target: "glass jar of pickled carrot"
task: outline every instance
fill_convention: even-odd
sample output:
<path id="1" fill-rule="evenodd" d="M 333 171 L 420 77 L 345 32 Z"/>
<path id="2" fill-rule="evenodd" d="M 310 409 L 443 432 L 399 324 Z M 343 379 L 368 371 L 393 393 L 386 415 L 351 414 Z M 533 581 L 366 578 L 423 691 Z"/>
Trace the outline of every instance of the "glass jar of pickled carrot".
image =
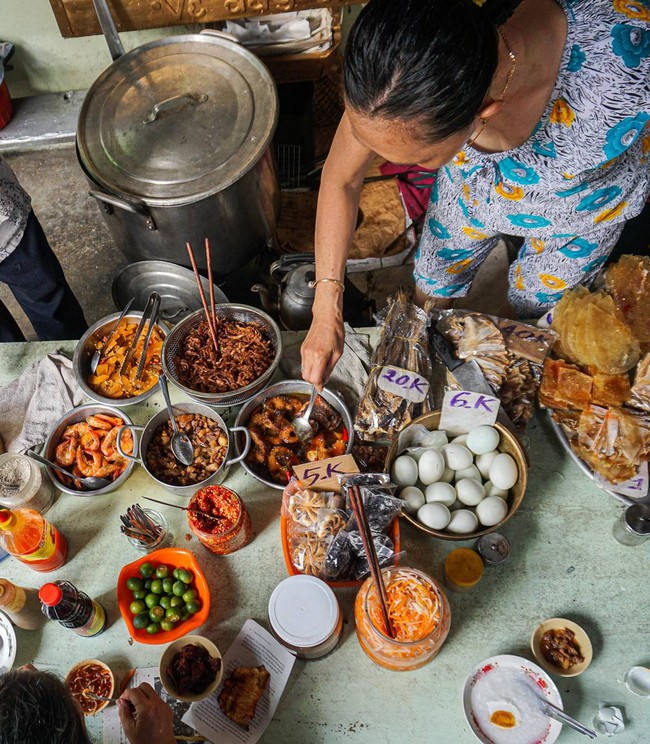
<path id="1" fill-rule="evenodd" d="M 372 578 L 368 578 L 361 587 L 355 601 L 355 618 L 357 637 L 364 652 L 378 665 L 394 671 L 410 671 L 420 668 L 432 660 L 439 651 L 447 636 L 450 625 L 450 608 L 446 596 L 435 581 L 419 570 L 406 567 L 389 567 L 382 570 L 388 601 L 388 611 L 394 631 L 394 638 L 389 637 L 383 618 L 376 586 Z"/>
<path id="2" fill-rule="evenodd" d="M 196 492 L 188 504 L 188 522 L 191 530 L 208 550 L 216 554 L 229 554 L 245 546 L 252 538 L 252 526 L 250 517 L 242 500 L 234 491 L 219 485 L 211 485 L 203 488 Z"/>

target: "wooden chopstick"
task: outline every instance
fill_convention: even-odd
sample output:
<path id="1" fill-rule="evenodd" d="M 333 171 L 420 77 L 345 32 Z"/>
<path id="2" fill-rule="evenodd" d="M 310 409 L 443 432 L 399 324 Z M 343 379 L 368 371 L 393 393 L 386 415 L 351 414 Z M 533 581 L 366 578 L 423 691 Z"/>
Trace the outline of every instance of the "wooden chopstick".
<path id="1" fill-rule="evenodd" d="M 205 243 L 206 259 L 208 275 L 209 289 L 210 305 L 211 309 L 213 326 L 215 330 L 215 336 L 217 329 L 217 319 L 216 315 L 214 291 L 212 272 L 211 252 L 209 239 L 205 237 Z"/>
<path id="2" fill-rule="evenodd" d="M 354 485 L 349 488 L 350 503 L 355 516 L 364 548 L 368 561 L 371 574 L 376 586 L 383 618 L 386 626 L 387 634 L 391 639 L 395 637 L 393 626 L 388 611 L 388 598 L 371 531 L 368 522 L 364 504 L 360 492 L 359 486 Z"/>
<path id="3" fill-rule="evenodd" d="M 186 245 L 191 264 L 194 272 L 200 297 L 202 302 L 208 327 L 213 343 L 216 354 L 218 355 L 219 351 L 215 328 L 213 326 L 209 310 L 197 266 L 193 250 L 191 245 L 188 241 Z"/>

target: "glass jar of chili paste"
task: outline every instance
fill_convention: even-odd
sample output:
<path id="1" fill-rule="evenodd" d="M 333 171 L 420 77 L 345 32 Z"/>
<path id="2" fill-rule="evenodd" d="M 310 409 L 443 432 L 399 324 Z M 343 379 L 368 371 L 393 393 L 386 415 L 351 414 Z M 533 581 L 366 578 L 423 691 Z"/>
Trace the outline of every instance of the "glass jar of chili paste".
<path id="1" fill-rule="evenodd" d="M 188 516 L 188 522 L 191 530 L 207 549 L 216 554 L 229 554 L 245 546 L 252 538 L 252 527 L 250 517 L 241 498 L 234 491 L 219 485 L 211 485 L 198 490 L 188 504 Z"/>

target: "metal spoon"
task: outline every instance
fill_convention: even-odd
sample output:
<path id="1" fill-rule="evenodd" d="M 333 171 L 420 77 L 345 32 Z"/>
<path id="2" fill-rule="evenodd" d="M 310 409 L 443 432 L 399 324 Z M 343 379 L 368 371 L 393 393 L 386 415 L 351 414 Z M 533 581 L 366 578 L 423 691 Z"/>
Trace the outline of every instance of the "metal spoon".
<path id="1" fill-rule="evenodd" d="M 312 425 L 309 420 L 317 394 L 317 388 L 312 385 L 312 390 L 308 405 L 303 414 L 300 416 L 294 418 L 291 423 L 294 431 L 300 440 L 304 442 L 310 441 L 314 436 L 318 428 L 313 426 Z"/>
<path id="2" fill-rule="evenodd" d="M 94 693 L 88 689 L 84 689 L 82 693 L 84 697 L 87 697 L 95 700 L 102 701 L 116 702 L 120 698 L 114 697 L 106 697 L 98 695 Z"/>
<path id="3" fill-rule="evenodd" d="M 108 335 L 105 341 L 94 353 L 91 359 L 90 366 L 90 370 L 92 374 L 95 374 L 103 352 L 112 338 L 120 324 L 130 308 L 135 298 L 131 298 L 128 302 L 114 325 Z"/>
<path id="4" fill-rule="evenodd" d="M 594 739 L 598 736 L 597 732 L 578 721 L 567 714 L 562 710 L 554 705 L 549 701 L 538 696 L 541 710 L 548 716 L 556 720 L 562 724 L 582 734 Z"/>
<path id="5" fill-rule="evenodd" d="M 44 458 L 29 449 L 25 454 L 30 457 L 45 465 L 46 465 L 74 480 L 79 482 L 81 485 L 89 490 L 97 490 L 105 487 L 111 485 L 112 481 L 106 478 L 94 476 L 86 477 L 79 477 L 72 474 L 68 471 L 54 463 Z"/>
<path id="6" fill-rule="evenodd" d="M 173 408 L 170 400 L 167 379 L 162 372 L 159 377 L 159 384 L 169 413 L 171 426 L 174 432 L 170 443 L 171 449 L 176 459 L 182 464 L 188 466 L 192 464 L 194 457 L 194 448 L 192 443 L 187 434 L 180 432 L 176 421 Z"/>

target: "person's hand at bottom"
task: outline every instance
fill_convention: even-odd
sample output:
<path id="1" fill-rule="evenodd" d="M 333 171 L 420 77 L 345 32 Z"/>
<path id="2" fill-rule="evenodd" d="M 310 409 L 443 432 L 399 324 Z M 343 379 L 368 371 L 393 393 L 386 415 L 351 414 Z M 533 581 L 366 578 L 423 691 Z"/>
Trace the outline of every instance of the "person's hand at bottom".
<path id="1" fill-rule="evenodd" d="M 345 333 L 342 319 L 332 314 L 329 318 L 322 320 L 314 314 L 314 319 L 301 348 L 302 366 L 302 378 L 315 385 L 320 392 L 330 376 L 343 351 L 345 337 Z"/>
<path id="2" fill-rule="evenodd" d="M 170 707 L 158 696 L 153 688 L 148 683 L 143 683 L 137 687 L 125 690 L 117 702 L 119 717 L 126 736 L 130 744 L 175 744 L 176 740 L 173 733 L 173 713 Z"/>

